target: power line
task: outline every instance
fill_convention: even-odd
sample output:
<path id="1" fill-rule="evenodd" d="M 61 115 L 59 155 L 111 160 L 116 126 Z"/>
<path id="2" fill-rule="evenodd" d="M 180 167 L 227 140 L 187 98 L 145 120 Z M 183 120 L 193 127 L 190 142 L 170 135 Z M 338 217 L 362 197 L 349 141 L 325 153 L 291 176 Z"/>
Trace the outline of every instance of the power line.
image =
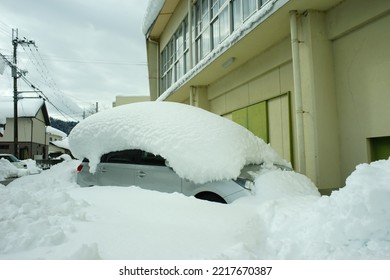
<path id="1" fill-rule="evenodd" d="M 28 46 L 29 52 L 24 48 L 26 54 L 28 55 L 29 59 L 43 80 L 46 85 L 51 89 L 53 93 L 59 100 L 69 111 L 81 116 L 81 113 L 78 113 L 73 110 L 64 99 L 65 94 L 61 91 L 55 81 L 52 77 L 48 68 L 44 62 L 38 48 L 34 45 L 35 48 L 32 49 L 30 45 Z M 63 115 L 65 112 L 59 109 L 54 103 L 50 101 L 52 106 Z"/>
<path id="2" fill-rule="evenodd" d="M 64 118 L 68 120 L 67 116 L 76 121 L 78 121 L 77 120 L 68 114 L 57 107 L 42 91 L 31 83 L 25 76 L 21 76 L 21 77 L 25 83 L 29 86 L 34 89 L 34 91 L 38 96 L 42 98 L 55 108 Z"/>
<path id="3" fill-rule="evenodd" d="M 17 36 L 17 32 L 16 35 L 12 42 L 14 46 L 14 53 L 13 62 L 9 61 L 6 56 L 0 53 L 0 58 L 5 61 L 12 70 L 13 77 L 17 79 L 20 78 L 30 87 L 34 90 L 30 93 L 35 93 L 39 98 L 43 98 L 46 101 L 59 113 L 66 119 L 70 118 L 76 121 L 78 120 L 76 119 L 62 110 L 55 104 L 51 101 L 47 95 L 46 95 L 28 79 L 24 76 L 27 71 L 22 70 L 17 66 L 16 61 L 16 49 L 17 45 L 21 45 L 26 52 L 24 45 L 28 45 L 35 44 L 33 41 L 25 39 L 20 40 Z M 14 97 L 15 101 L 21 98 L 27 98 L 25 97 L 19 97 L 18 95 L 24 92 L 17 91 L 15 86 L 14 93 Z M 46 66 L 42 60 L 42 64 L 45 68 L 47 73 L 49 74 L 49 71 Z M 51 86 L 56 85 L 54 80 L 51 77 Z M 44 74 L 40 75 L 47 81 L 49 80 Z M 39 60 L 34 55 L 32 51 L 31 52 L 35 58 L 35 59 L 39 64 Z M 30 61 L 36 66 L 33 59 L 30 58 Z M 79 114 L 74 114 L 81 117 L 81 113 Z M 37 70 L 39 70 L 37 66 Z M 17 139 L 17 135 L 15 138 Z M 14 149 L 17 150 L 17 148 Z"/>
<path id="4" fill-rule="evenodd" d="M 13 27 L 11 27 L 5 23 L 1 21 L 0 22 L 0 32 L 10 37 L 12 36 L 12 31 L 11 33 L 12 28 Z"/>

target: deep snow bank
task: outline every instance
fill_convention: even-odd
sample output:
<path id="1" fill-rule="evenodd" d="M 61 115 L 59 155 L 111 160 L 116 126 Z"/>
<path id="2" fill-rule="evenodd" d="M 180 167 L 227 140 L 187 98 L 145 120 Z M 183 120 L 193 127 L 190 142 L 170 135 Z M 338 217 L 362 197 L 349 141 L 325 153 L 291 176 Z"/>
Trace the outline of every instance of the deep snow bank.
<path id="1" fill-rule="evenodd" d="M 90 162 L 91 172 L 95 171 L 102 155 L 108 152 L 129 149 L 141 149 L 164 157 L 179 176 L 200 183 L 217 180 L 236 178 L 245 164 L 269 162 L 288 165 L 270 146 L 243 127 L 229 120 L 199 108 L 183 104 L 168 102 L 142 102 L 121 106 L 93 115 L 79 123 L 72 131 L 69 136 L 69 144 L 72 152 L 78 159 L 88 158 Z"/>
<path id="2" fill-rule="evenodd" d="M 228 205 L 207 202 L 175 193 L 169 194 L 145 190 L 135 187 L 105 187 L 79 188 L 75 183 L 75 171 L 78 161 L 66 161 L 38 175 L 19 178 L 6 187 L 0 185 L 0 259 L 385 259 L 390 260 L 390 158 L 389 160 L 359 165 L 347 180 L 345 187 L 329 196 L 319 196 L 310 180 L 299 173 L 271 170 L 258 175 L 256 182 L 256 194 L 252 197 L 246 197 Z"/>
<path id="3" fill-rule="evenodd" d="M 260 259 L 390 259 L 390 159 L 357 166 L 356 170 L 347 178 L 345 187 L 332 193 L 331 196 L 319 196 L 313 188 L 309 180 L 304 176 L 296 173 L 279 171 L 266 173 L 258 177 L 256 183 L 257 196 L 250 198 L 245 198 L 237 203 L 248 203 L 257 204 L 258 218 L 254 220 L 252 228 L 244 228 L 242 235 L 246 236 L 254 234 L 256 237 L 244 247 L 256 248 L 254 254 Z M 254 232 L 249 234 L 248 229 Z"/>

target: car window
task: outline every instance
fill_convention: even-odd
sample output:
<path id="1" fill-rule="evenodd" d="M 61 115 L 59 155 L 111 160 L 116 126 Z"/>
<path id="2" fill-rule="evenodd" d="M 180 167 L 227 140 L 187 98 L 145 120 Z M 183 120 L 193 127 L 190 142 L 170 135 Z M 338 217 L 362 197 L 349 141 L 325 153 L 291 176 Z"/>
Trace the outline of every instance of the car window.
<path id="1" fill-rule="evenodd" d="M 154 155 L 154 154 L 148 152 L 142 151 L 141 154 L 139 164 L 148 165 L 154 165 L 161 166 L 165 166 L 165 159 L 162 157 L 158 155 Z"/>
<path id="2" fill-rule="evenodd" d="M 0 158 L 3 158 L 9 161 L 10 162 L 17 162 L 18 160 L 15 156 L 11 155 L 1 155 Z"/>
<path id="3" fill-rule="evenodd" d="M 123 150 L 125 151 L 121 151 L 113 152 L 103 155 L 101 159 L 101 162 L 108 163 L 118 163 L 133 164 L 137 164 L 141 151 L 139 150 Z"/>
<path id="4" fill-rule="evenodd" d="M 151 153 L 140 150 L 133 149 L 135 150 L 127 150 L 115 152 L 111 152 L 102 156 L 100 161 L 103 163 L 114 163 L 135 164 L 148 165 L 165 166 L 165 159 L 158 155 L 155 155 Z"/>

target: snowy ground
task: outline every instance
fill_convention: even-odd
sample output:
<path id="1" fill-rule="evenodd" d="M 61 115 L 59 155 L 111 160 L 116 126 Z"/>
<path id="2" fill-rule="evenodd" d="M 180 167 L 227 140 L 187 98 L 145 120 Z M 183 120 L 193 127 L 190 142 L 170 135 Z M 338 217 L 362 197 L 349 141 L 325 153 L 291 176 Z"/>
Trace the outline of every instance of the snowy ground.
<path id="1" fill-rule="evenodd" d="M 229 205 L 216 204 L 177 194 L 167 194 L 143 190 L 136 187 L 106 187 L 80 188 L 75 182 L 77 161 L 69 160 L 39 174 L 22 177 L 7 186 L 0 185 L 0 259 L 390 259 L 390 160 L 359 165 L 347 180 L 345 187 L 329 196 L 320 196 L 311 182 L 305 176 L 292 172 L 270 170 L 260 175 L 256 182 L 256 192 L 253 197 L 244 198 Z"/>

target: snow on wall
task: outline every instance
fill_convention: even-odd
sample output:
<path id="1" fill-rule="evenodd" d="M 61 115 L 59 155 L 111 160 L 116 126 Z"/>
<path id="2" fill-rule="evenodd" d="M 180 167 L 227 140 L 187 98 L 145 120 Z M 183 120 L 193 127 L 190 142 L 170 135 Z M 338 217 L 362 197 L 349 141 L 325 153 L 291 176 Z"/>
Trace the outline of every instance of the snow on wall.
<path id="1" fill-rule="evenodd" d="M 143 102 L 121 106 L 93 115 L 79 123 L 72 131 L 69 136 L 69 144 L 73 155 L 80 159 L 89 158 L 91 173 L 95 171 L 102 155 L 109 152 L 130 149 L 141 149 L 164 157 L 179 176 L 200 183 L 217 180 L 236 178 L 245 164 L 258 164 L 266 162 L 288 165 L 270 146 L 243 127 L 229 120 L 199 108 L 179 103 L 163 102 Z"/>

